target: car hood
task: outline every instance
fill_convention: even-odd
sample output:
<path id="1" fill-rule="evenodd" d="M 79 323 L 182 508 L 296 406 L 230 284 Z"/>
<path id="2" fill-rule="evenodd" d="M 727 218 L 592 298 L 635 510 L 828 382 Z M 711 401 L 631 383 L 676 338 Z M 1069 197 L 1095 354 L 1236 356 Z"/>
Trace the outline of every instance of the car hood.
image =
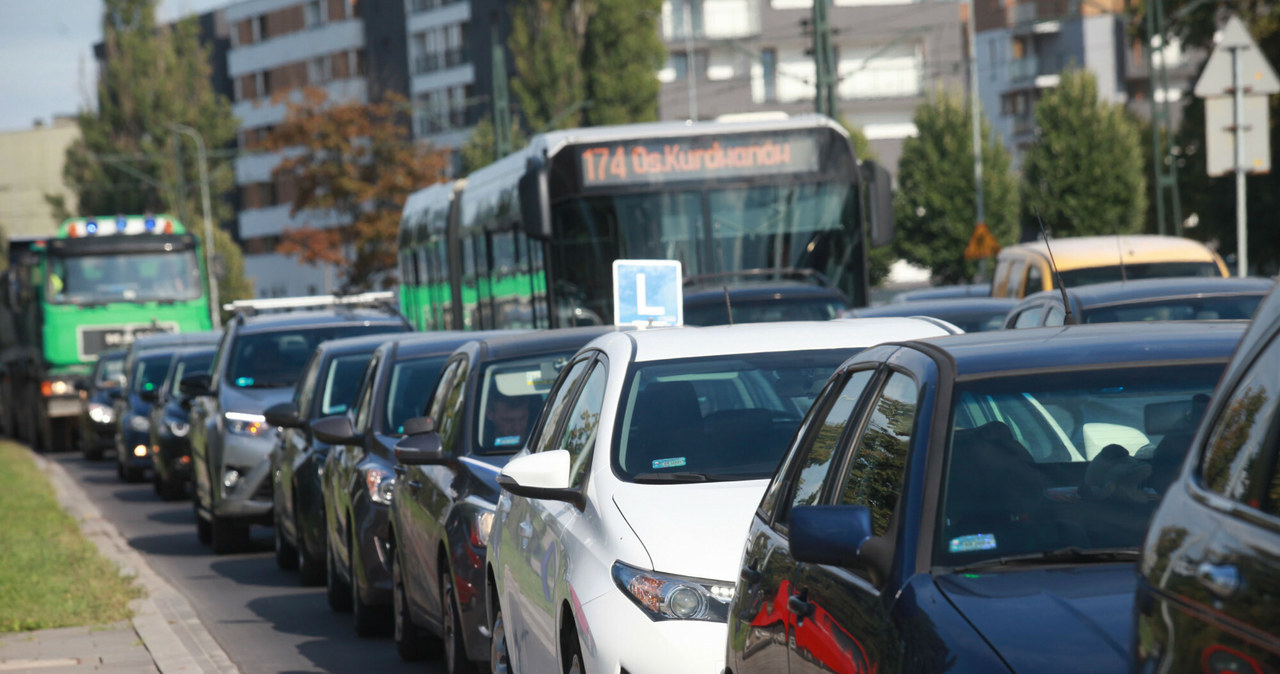
<path id="1" fill-rule="evenodd" d="M 945 595 L 1015 672 L 1125 671 L 1128 666 L 1133 598 L 1136 587 L 1135 566 L 1130 563 L 1093 565 L 1086 567 L 1006 570 L 995 573 L 963 573 L 938 577 L 936 582 Z"/>
<path id="2" fill-rule="evenodd" d="M 266 388 L 237 388 L 224 386 L 222 396 L 222 412 L 234 412 L 250 414 L 262 414 L 264 410 L 277 403 L 291 400 L 294 391 L 294 387 Z"/>
<path id="3" fill-rule="evenodd" d="M 620 483 L 612 496 L 614 503 L 649 555 L 654 571 L 665 573 L 732 582 L 738 575 L 743 546 L 754 510 L 758 506 L 767 485 L 766 479 L 745 481 L 666 485 Z"/>

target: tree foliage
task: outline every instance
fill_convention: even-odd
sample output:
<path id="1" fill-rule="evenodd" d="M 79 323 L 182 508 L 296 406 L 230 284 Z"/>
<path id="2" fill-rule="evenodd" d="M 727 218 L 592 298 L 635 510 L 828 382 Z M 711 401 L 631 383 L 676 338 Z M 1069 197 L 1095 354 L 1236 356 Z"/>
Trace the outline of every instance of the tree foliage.
<path id="1" fill-rule="evenodd" d="M 898 170 L 899 190 L 895 197 L 896 249 L 903 258 L 915 264 L 930 268 L 936 280 L 946 283 L 965 282 L 972 278 L 978 267 L 977 263 L 963 260 L 962 253 L 974 231 L 976 216 L 976 196 L 974 186 L 972 118 L 968 109 L 957 95 L 939 91 L 915 111 L 914 121 L 919 135 L 905 140 Z M 1019 201 L 1017 181 L 1010 168 L 1010 158 L 1002 143 L 992 135 L 984 116 L 981 120 L 985 223 L 998 241 L 1005 246 L 1017 240 Z"/>
<path id="2" fill-rule="evenodd" d="M 662 0 L 594 0 L 595 10 L 589 19 L 580 60 L 585 77 L 585 97 L 591 104 L 585 108 L 585 121 L 588 126 L 621 124 L 656 120 L 660 84 L 655 74 L 665 61 L 666 53 L 656 22 L 662 11 Z"/>
<path id="3" fill-rule="evenodd" d="M 234 190 L 234 171 L 228 154 L 217 151 L 233 144 L 237 126 L 228 100 L 212 89 L 210 48 L 200 43 L 198 19 L 193 16 L 168 26 L 155 25 L 155 0 L 106 0 L 103 22 L 104 63 L 97 87 L 97 110 L 83 110 L 77 118 L 81 136 L 67 151 L 63 178 L 77 194 L 80 215 L 133 214 L 167 212 L 174 214 L 196 235 L 203 234 L 197 154 L 191 140 L 174 132 L 174 123 L 188 126 L 199 132 L 209 152 L 208 167 L 216 246 L 224 262 L 217 277 L 221 300 L 249 296 L 238 249 L 219 224 L 232 218 L 230 203 L 218 197 Z"/>
<path id="4" fill-rule="evenodd" d="M 543 131 L 552 120 L 560 118 L 551 128 L 571 128 L 579 125 L 580 115 L 561 115 L 563 111 L 585 100 L 586 84 L 580 60 L 592 0 L 518 0 L 510 5 L 512 24 L 508 45 L 513 57 L 514 72 L 510 78 L 510 89 L 528 128 L 534 132 Z"/>
<path id="5" fill-rule="evenodd" d="M 378 103 L 331 102 L 323 89 L 306 88 L 298 100 L 289 101 L 285 120 L 266 137 L 265 148 L 285 155 L 272 174 L 280 185 L 292 191 L 291 215 L 336 216 L 343 226 L 324 228 L 310 225 L 286 231 L 276 251 L 309 264 L 333 264 L 342 270 L 344 291 L 365 290 L 380 284 L 387 288 L 395 283 L 397 234 L 401 210 L 410 192 L 443 179 L 449 162 L 446 154 L 410 140 L 408 128 L 400 122 L 407 103 L 394 93 Z"/>
<path id="6" fill-rule="evenodd" d="M 1035 106 L 1036 139 L 1024 160 L 1025 203 L 1031 220 L 1035 209 L 1057 236 L 1074 236 L 1142 232 L 1147 211 L 1147 182 L 1139 127 L 1121 106 L 1099 100 L 1096 77 L 1088 71 L 1072 69 L 1061 73 L 1059 86 L 1045 93 Z"/>
<path id="7" fill-rule="evenodd" d="M 496 156 L 494 126 L 491 119 L 486 118 L 478 122 L 467 141 L 460 150 L 461 158 L 461 176 L 465 176 L 476 170 L 493 162 L 500 158 Z M 510 136 L 513 150 L 523 148 L 528 142 L 526 135 L 520 128 L 518 123 L 513 119 L 511 126 Z"/>

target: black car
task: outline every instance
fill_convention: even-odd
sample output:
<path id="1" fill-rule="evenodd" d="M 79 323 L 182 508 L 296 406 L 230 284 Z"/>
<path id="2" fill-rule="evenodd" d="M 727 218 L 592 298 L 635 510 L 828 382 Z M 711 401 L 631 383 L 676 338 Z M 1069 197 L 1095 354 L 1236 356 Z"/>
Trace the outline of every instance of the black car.
<path id="1" fill-rule="evenodd" d="M 113 350 L 100 353 L 89 379 L 78 383 L 79 396 L 81 401 L 80 424 L 79 434 L 82 454 L 86 460 L 101 460 L 104 450 L 113 448 L 115 443 L 115 414 L 111 392 L 122 388 L 125 382 L 124 369 L 125 350 Z"/>
<path id="2" fill-rule="evenodd" d="M 273 495 L 274 538 L 277 564 L 283 569 L 298 569 L 300 584 L 315 585 L 324 582 L 326 553 L 325 514 L 321 474 L 331 447 L 328 443 L 315 437 L 309 422 L 331 415 L 347 413 L 353 405 L 363 375 L 375 350 L 389 339 L 406 336 L 401 333 L 366 335 L 322 342 L 315 350 L 303 370 L 291 400 L 276 404 L 264 412 L 268 423 L 281 429 L 270 454 Z"/>
<path id="3" fill-rule="evenodd" d="M 140 395 L 153 405 L 150 416 L 150 444 L 152 455 L 153 477 L 156 493 L 166 500 L 175 500 L 183 497 L 191 475 L 191 461 L 189 440 L 189 415 L 190 397 L 181 393 L 179 384 L 184 377 L 207 373 L 215 350 L 213 346 L 180 349 L 174 353 L 164 383 L 155 390 L 144 390 Z"/>
<path id="4" fill-rule="evenodd" d="M 209 373 L 185 378 L 180 385 L 183 392 L 193 395 L 190 438 L 193 467 L 193 496 L 198 538 L 219 554 L 244 547 L 252 524 L 272 525 L 273 495 L 269 455 L 275 439 L 275 428 L 267 425 L 264 412 L 274 404 L 290 400 L 305 365 L 319 343 L 332 339 L 377 333 L 407 332 L 410 328 L 396 308 L 387 303 L 391 297 L 375 294 L 373 298 L 322 298 L 320 307 L 316 298 L 289 298 L 239 302 L 237 312 L 228 323 Z"/>
<path id="5" fill-rule="evenodd" d="M 918 300 L 892 303 L 875 307 L 849 310 L 842 315 L 849 317 L 924 316 L 946 321 L 969 333 L 1000 329 L 1003 325 L 1006 315 L 1019 301 L 1012 298 L 978 297 L 961 297 L 948 299 Z"/>
<path id="6" fill-rule="evenodd" d="M 336 611 L 353 611 L 355 631 L 362 636 L 372 636 L 391 626 L 391 582 L 387 514 L 395 472 L 394 444 L 402 437 L 405 421 L 422 415 L 446 359 L 459 346 L 487 333 L 438 332 L 403 336 L 378 348 L 360 382 L 355 407 L 348 414 L 315 421 L 315 433 L 336 442 L 323 465 L 323 497 L 317 511 L 317 520 L 325 528 L 329 543 L 323 552 L 332 563 L 331 572 L 326 573 L 329 605 Z"/>
<path id="7" fill-rule="evenodd" d="M 1230 672 L 1252 674 L 1280 671 L 1280 551 L 1280 384 L 1280 292 L 1272 291 L 1259 309 L 1209 402 L 1198 429 L 1192 432 L 1194 417 L 1185 420 L 1179 442 L 1190 447 L 1184 464 L 1154 516 L 1143 543 L 1132 634 L 1136 672 Z"/>
<path id="8" fill-rule="evenodd" d="M 1248 320 L 1264 297 L 1274 284 L 1273 280 L 1260 278 L 1186 277 L 1169 277 L 1091 284 L 1066 289 L 1075 322 L 1080 324 L 1143 321 L 1198 320 Z M 1066 319 L 1061 291 L 1055 289 L 1032 294 L 1019 301 L 1004 321 L 1004 328 L 1017 328 L 1062 325 Z"/>
<path id="9" fill-rule="evenodd" d="M 845 361 L 813 405 L 751 522 L 737 586 L 728 607 L 728 671 L 734 672 L 1090 672 L 1123 670 L 1129 664 L 1128 637 L 1138 542 L 1182 452 L 1175 444 L 1182 420 L 1194 415 L 1195 401 L 1211 391 L 1245 327 L 1243 322 L 1215 322 L 1152 329 L 1150 323 L 975 333 L 876 346 Z"/>
<path id="10" fill-rule="evenodd" d="M 191 346 L 216 344 L 221 334 L 216 332 L 196 332 L 179 334 L 161 333 L 139 337 L 129 347 L 123 364 L 127 385 L 113 393 L 116 432 L 115 439 L 117 473 L 121 480 L 128 482 L 140 481 L 152 467 L 150 424 L 153 397 L 148 394 L 161 387 L 168 373 L 169 366 L 175 351 Z"/>
<path id="11" fill-rule="evenodd" d="M 485 594 L 484 563 L 494 508 L 501 491 L 496 481 L 499 469 L 523 446 L 561 367 L 591 339 L 617 328 L 592 326 L 488 338 L 464 344 L 448 359 L 428 406 L 427 417 L 416 421 L 407 438 L 394 448 L 400 465 L 391 498 L 390 528 L 396 646 L 403 658 L 411 660 L 429 655 L 441 641 L 447 672 L 464 672 L 471 661 L 489 661 L 490 645 Z"/>
<path id="12" fill-rule="evenodd" d="M 846 297 L 819 274 L 810 270 L 752 270 L 744 272 L 692 276 L 684 280 L 683 297 L 683 321 L 685 325 L 699 326 L 741 323 L 833 319 L 849 306 Z"/>

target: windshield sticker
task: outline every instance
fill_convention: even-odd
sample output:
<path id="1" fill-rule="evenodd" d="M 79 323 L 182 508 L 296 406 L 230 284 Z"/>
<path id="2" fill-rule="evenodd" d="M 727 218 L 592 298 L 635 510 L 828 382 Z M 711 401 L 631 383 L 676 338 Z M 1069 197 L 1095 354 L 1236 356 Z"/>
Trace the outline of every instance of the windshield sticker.
<path id="1" fill-rule="evenodd" d="M 949 551 L 952 553 L 960 553 L 990 550 L 996 549 L 997 545 L 994 534 L 986 533 L 988 534 L 977 534 L 962 536 L 951 540 L 949 544 Z"/>
<path id="2" fill-rule="evenodd" d="M 253 386 L 255 380 L 250 377 L 240 377 L 235 380 L 236 386 L 241 387 L 249 387 Z"/>
<path id="3" fill-rule="evenodd" d="M 677 457 L 675 458 L 670 458 L 660 459 L 652 461 L 652 469 L 663 469 L 668 468 L 681 467 L 686 465 L 686 457 Z"/>
<path id="4" fill-rule="evenodd" d="M 503 446 L 512 446 L 520 444 L 521 438 L 523 436 L 517 435 L 512 436 L 507 436 L 497 437 L 494 442 L 494 446 L 502 447 Z"/>

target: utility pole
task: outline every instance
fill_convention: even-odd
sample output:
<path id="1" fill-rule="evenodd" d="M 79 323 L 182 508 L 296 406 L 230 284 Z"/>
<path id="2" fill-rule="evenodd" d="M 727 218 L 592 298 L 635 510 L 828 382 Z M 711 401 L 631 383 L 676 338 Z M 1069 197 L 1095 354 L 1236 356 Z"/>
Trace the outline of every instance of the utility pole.
<path id="1" fill-rule="evenodd" d="M 1172 219 L 1174 235 L 1181 236 L 1182 222 L 1180 200 L 1177 183 L 1176 159 L 1172 156 L 1172 136 L 1170 106 L 1168 101 L 1167 44 L 1165 33 L 1163 0 L 1147 0 L 1145 15 L 1147 37 L 1144 51 L 1148 70 L 1148 92 L 1150 97 L 1152 142 L 1152 166 L 1155 191 L 1157 230 L 1162 236 L 1169 231 L 1168 222 Z M 1157 37 L 1159 41 L 1160 57 L 1157 62 L 1155 55 Z M 1163 100 L 1158 101 L 1157 92 L 1163 92 Z M 1170 147 L 1165 151 L 1166 140 Z"/>
<path id="2" fill-rule="evenodd" d="M 985 212 L 983 179 L 982 144 L 980 119 L 979 78 L 976 54 L 976 2 L 969 0 L 966 10 L 967 18 L 967 47 L 969 66 L 969 106 L 972 122 L 972 137 L 974 160 L 975 204 L 975 231 L 980 228 L 985 228 Z"/>
<path id="3" fill-rule="evenodd" d="M 837 118 L 836 95 L 837 80 L 835 58 L 832 42 L 832 31 L 829 20 L 828 11 L 829 0 L 814 0 L 812 12 L 813 34 L 813 45 L 812 50 L 815 63 L 815 76 L 816 84 L 815 107 L 817 113 L 833 118 Z"/>
<path id="4" fill-rule="evenodd" d="M 211 320 L 214 331 L 221 329 L 220 307 L 218 290 L 214 267 L 214 243 L 206 149 L 202 135 L 195 129 L 184 124 L 172 123 L 171 127 L 176 131 L 193 139 L 197 148 L 201 190 L 205 238 L 204 242 L 206 270 L 208 280 Z M 178 170 L 181 171 L 181 163 Z"/>
<path id="5" fill-rule="evenodd" d="M 491 39 L 494 141 L 495 161 L 504 157 L 512 152 L 511 125 L 511 116 L 509 103 L 508 82 L 505 66 L 505 49 L 500 39 L 499 16 L 496 11 L 491 14 Z"/>

